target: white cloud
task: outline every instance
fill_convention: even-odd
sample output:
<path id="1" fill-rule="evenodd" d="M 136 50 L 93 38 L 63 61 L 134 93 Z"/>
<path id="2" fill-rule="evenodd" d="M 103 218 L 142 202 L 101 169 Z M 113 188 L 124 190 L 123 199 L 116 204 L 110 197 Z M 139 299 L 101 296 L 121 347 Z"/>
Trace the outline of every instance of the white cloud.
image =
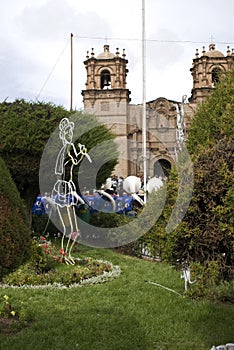
<path id="1" fill-rule="evenodd" d="M 86 73 L 83 62 L 87 51 L 93 47 L 96 55 L 102 51 L 106 38 L 112 52 L 118 47 L 121 51 L 125 47 L 128 61 L 128 69 L 127 86 L 131 91 L 132 103 L 141 103 L 142 97 L 142 55 L 141 51 L 142 15 L 142 0 L 118 0 L 114 8 L 111 0 L 55 0 L 38 0 L 34 2 L 30 0 L 9 0 L 1 4 L 0 23 L 0 74 L 1 78 L 0 91 L 0 101 L 8 97 L 11 101 L 20 96 L 26 99 L 33 99 L 40 94 L 39 98 L 69 107 L 70 95 L 70 47 L 69 43 L 70 33 L 74 34 L 73 44 L 74 48 L 74 103 L 77 108 L 83 107 L 82 101 L 81 90 L 85 89 Z M 146 91 L 147 99 L 151 100 L 161 96 L 171 99 L 180 100 L 183 94 L 190 94 L 192 83 L 190 69 L 196 48 L 201 52 L 204 41 L 207 49 L 212 34 L 215 42 L 234 42 L 233 21 L 234 0 L 212 1 L 172 0 L 145 0 L 146 38 L 148 39 L 146 47 Z M 217 49 L 226 52 L 226 44 L 216 44 Z"/>
<path id="2" fill-rule="evenodd" d="M 105 35 L 106 28 L 109 26 L 107 21 L 96 13 L 91 11 L 82 13 L 75 9 L 64 0 L 48 0 L 47 2 L 39 6 L 31 5 L 30 7 L 26 7 L 16 19 L 19 28 L 22 32 L 22 34 L 26 39 L 46 42 L 47 41 L 55 42 L 58 40 L 64 39 L 69 33 L 74 32 L 82 36 L 92 36 L 95 28 L 97 35 Z"/>
<path id="3" fill-rule="evenodd" d="M 150 69 L 156 69 L 167 70 L 168 66 L 177 64 L 181 60 L 183 53 L 184 49 L 182 44 L 175 41 L 180 41 L 177 35 L 171 31 L 167 29 L 161 29 L 160 27 L 157 33 L 151 35 L 152 41 L 149 41 L 147 47 L 147 54 L 150 64 Z M 158 42 L 156 38 L 160 38 Z M 156 39 L 155 41 L 152 40 Z"/>

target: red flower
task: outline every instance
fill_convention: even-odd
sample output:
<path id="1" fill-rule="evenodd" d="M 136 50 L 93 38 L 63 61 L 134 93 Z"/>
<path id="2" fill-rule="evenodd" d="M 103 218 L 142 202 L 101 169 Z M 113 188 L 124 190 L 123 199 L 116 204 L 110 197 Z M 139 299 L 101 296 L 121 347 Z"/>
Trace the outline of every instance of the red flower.
<path id="1" fill-rule="evenodd" d="M 46 239 L 43 235 L 41 238 L 42 241 L 45 241 Z"/>
<path id="2" fill-rule="evenodd" d="M 64 252 L 63 248 L 60 248 L 59 253 L 61 255 L 65 256 L 66 254 L 66 252 Z"/>

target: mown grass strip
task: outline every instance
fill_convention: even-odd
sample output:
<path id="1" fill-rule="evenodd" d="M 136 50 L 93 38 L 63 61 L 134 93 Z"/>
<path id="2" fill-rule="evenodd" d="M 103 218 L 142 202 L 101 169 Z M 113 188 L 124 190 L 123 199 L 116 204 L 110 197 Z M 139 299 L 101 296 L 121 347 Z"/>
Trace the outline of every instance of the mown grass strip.
<path id="1" fill-rule="evenodd" d="M 29 328 L 23 330 L 15 336 L 8 337 L 0 334 L 0 348 L 6 350 L 43 350 L 68 350 L 72 349 L 87 350 L 154 350 L 158 349 L 181 350 L 208 350 L 214 345 L 233 342 L 233 306 L 229 304 L 216 304 L 206 301 L 196 301 L 176 295 L 163 288 L 157 288 L 146 281 L 154 281 L 175 291 L 182 295 L 184 290 L 184 284 L 178 272 L 168 265 L 160 263 L 154 263 L 119 254 L 111 250 L 99 249 L 79 246 L 76 253 L 81 258 L 86 256 L 109 261 L 113 264 L 119 266 L 122 272 L 120 276 L 106 283 L 96 284 L 82 288 L 41 290 L 29 289 L 5 289 L 3 293 L 7 293 L 13 299 L 25 301 L 25 307 L 33 317 L 34 321 Z"/>

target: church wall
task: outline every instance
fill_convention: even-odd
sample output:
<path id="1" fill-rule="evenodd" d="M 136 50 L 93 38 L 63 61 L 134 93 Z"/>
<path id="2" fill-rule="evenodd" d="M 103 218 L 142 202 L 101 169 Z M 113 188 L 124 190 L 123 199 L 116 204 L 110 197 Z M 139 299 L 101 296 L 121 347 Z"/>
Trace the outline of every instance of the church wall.
<path id="1" fill-rule="evenodd" d="M 142 174 L 143 165 L 142 152 L 142 104 L 130 104 L 130 96 L 131 92 L 126 88 L 126 79 L 128 71 L 126 67 L 128 62 L 125 58 L 125 50 L 120 58 L 119 48 L 114 55 L 109 50 L 109 45 L 104 45 L 104 52 L 99 55 L 95 59 L 93 50 L 91 55 L 87 54 L 85 64 L 87 72 L 86 90 L 82 91 L 85 112 L 95 115 L 99 121 L 108 126 L 116 135 L 116 142 L 118 143 L 120 156 L 115 172 L 118 176 L 137 175 Z M 186 103 L 169 100 L 163 97 L 159 97 L 152 101 L 146 102 L 146 122 L 147 176 L 154 176 L 154 166 L 157 161 L 165 161 L 172 165 L 175 161 L 176 155 L 179 146 L 178 135 L 181 135 L 178 131 L 182 132 L 182 138 L 186 140 L 193 117 L 198 107 L 212 91 L 215 87 L 214 74 L 214 70 L 219 68 L 223 72 L 234 68 L 234 51 L 228 48 L 226 58 L 221 52 L 216 50 L 214 44 L 210 44 L 208 52 L 203 48 L 201 57 L 197 51 L 190 70 L 193 78 L 193 86 L 191 92 L 191 96 Z M 109 80 L 108 85 L 102 86 L 103 76 L 101 75 L 108 71 L 107 76 Z M 184 111 L 184 120 L 180 120 L 182 108 Z"/>

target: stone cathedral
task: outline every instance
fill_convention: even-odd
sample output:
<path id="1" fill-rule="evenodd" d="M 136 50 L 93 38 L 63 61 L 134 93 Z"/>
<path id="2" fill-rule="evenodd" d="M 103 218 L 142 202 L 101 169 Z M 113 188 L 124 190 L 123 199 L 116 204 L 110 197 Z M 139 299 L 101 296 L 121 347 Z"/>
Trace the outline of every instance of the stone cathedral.
<path id="1" fill-rule="evenodd" d="M 119 150 L 119 159 L 115 171 L 115 175 L 125 177 L 129 175 L 141 176 L 143 172 L 142 133 L 142 104 L 131 104 L 130 91 L 126 87 L 126 81 L 128 72 L 126 55 L 124 48 L 121 55 L 117 47 L 115 54 L 110 52 L 109 45 L 104 45 L 104 51 L 95 57 L 94 50 L 88 52 L 84 63 L 87 74 L 86 88 L 82 92 L 84 107 L 84 112 L 94 115 L 116 134 L 116 140 Z M 185 139 L 191 123 L 192 118 L 198 106 L 210 93 L 218 81 L 221 73 L 234 68 L 234 49 L 227 48 L 226 55 L 216 49 L 214 44 L 210 44 L 207 52 L 203 46 L 201 56 L 197 50 L 190 69 L 193 79 L 193 86 L 191 92 L 191 96 L 186 103 L 182 96 L 182 101 L 173 101 L 166 98 L 160 97 L 146 103 L 145 115 L 146 123 L 146 174 L 151 177 L 155 175 L 167 176 L 179 150 L 178 133 L 182 132 Z M 182 118 L 182 128 L 178 126 L 178 121 Z"/>

